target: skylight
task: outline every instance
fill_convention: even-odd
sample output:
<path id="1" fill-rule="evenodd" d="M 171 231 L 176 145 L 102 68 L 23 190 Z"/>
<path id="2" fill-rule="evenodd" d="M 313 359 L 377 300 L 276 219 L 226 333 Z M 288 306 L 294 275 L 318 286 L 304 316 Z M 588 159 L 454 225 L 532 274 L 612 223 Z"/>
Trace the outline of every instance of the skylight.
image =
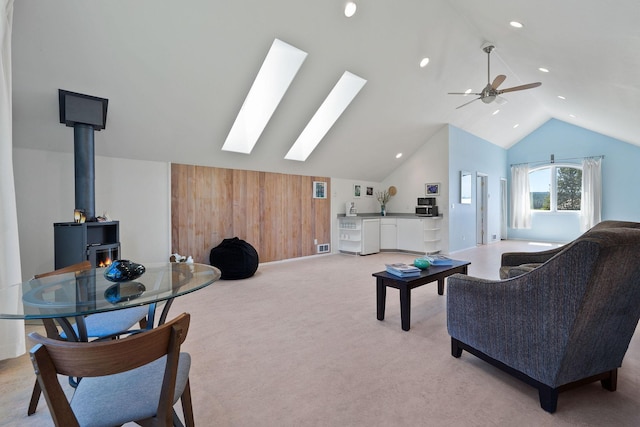
<path id="1" fill-rule="evenodd" d="M 307 125 L 289 151 L 285 156 L 285 159 L 292 160 L 305 161 L 333 125 L 359 92 L 366 82 L 366 80 L 346 70 Z"/>
<path id="2" fill-rule="evenodd" d="M 275 39 L 258 73 L 221 150 L 250 154 L 252 150 L 274 112 L 307 56 L 307 53 L 280 40 Z"/>

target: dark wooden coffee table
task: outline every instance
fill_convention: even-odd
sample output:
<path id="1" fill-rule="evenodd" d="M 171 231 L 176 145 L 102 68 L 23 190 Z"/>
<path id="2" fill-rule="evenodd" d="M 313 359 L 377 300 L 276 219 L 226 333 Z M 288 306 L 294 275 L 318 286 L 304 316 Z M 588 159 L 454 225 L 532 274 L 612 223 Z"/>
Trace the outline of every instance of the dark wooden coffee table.
<path id="1" fill-rule="evenodd" d="M 372 275 L 376 277 L 377 309 L 377 320 L 384 321 L 386 298 L 386 288 L 389 287 L 399 289 L 400 297 L 401 323 L 403 331 L 408 331 L 410 327 L 411 289 L 436 281 L 438 282 L 437 288 L 439 295 L 443 295 L 445 278 L 457 273 L 467 274 L 467 268 L 470 262 L 465 261 L 453 260 L 452 265 L 440 266 L 431 266 L 425 270 L 418 276 L 404 278 L 396 276 L 385 271 L 377 272 Z"/>

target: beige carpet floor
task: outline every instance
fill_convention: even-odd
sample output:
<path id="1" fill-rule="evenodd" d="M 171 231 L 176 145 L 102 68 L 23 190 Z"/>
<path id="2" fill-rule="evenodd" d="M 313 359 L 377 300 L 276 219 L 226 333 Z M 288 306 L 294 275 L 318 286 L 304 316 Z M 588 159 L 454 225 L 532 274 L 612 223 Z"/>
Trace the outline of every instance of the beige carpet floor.
<path id="1" fill-rule="evenodd" d="M 410 262 L 416 257 L 408 254 L 382 253 L 361 257 L 337 254 L 261 265 L 255 277 L 240 281 L 219 281 L 204 289 L 177 299 L 172 308 L 172 314 L 186 311 L 192 314 L 191 328 L 183 349 L 192 354 L 191 386 L 196 423 L 201 426 L 524 426 L 640 426 L 640 341 L 636 333 L 618 376 L 618 391 L 610 393 L 596 383 L 560 394 L 557 413 L 549 414 L 540 408 L 536 390 L 467 353 L 457 360 L 450 355 L 450 341 L 446 329 L 446 297 L 437 295 L 435 282 L 412 291 L 411 331 L 401 331 L 398 291 L 388 289 L 385 321 L 376 320 L 375 281 L 371 273 L 382 270 L 388 262 Z M 44 399 L 33 417 L 26 417 L 26 408 L 34 378 L 27 355 L 0 363 L 0 426 L 52 426 Z M 496 279 L 501 252 L 515 249 L 542 250 L 547 247 L 507 241 L 459 252 L 454 258 L 472 260 L 469 274 Z"/>

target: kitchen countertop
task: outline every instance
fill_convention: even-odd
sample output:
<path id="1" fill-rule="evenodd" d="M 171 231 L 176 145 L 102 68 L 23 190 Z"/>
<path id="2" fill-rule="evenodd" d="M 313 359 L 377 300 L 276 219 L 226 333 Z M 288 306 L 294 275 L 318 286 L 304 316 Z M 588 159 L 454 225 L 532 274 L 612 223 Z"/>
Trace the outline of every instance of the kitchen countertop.
<path id="1" fill-rule="evenodd" d="M 423 216 L 417 215 L 410 213 L 387 213 L 384 217 L 379 213 L 359 213 L 355 216 L 347 216 L 343 212 L 336 215 L 339 218 L 359 218 L 363 219 L 370 218 L 388 218 L 386 217 L 395 218 L 417 218 L 415 219 L 424 218 L 442 218 L 442 215 L 434 216 Z"/>

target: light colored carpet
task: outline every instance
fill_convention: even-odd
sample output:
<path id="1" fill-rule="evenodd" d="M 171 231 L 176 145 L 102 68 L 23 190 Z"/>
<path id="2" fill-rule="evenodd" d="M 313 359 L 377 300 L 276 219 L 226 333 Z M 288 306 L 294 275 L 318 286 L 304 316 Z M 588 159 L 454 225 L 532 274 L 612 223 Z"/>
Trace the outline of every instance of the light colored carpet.
<path id="1" fill-rule="evenodd" d="M 191 383 L 196 423 L 201 426 L 428 426 L 470 425 L 483 426 L 600 426 L 605 425 L 640 426 L 640 343 L 636 333 L 619 373 L 617 392 L 608 392 L 596 383 L 560 394 L 557 413 L 550 415 L 540 408 L 536 390 L 465 352 L 460 360 L 451 357 L 449 337 L 446 330 L 446 297 L 437 295 L 435 283 L 412 290 L 411 331 L 401 331 L 398 291 L 388 289 L 386 316 L 383 322 L 376 320 L 375 281 L 371 273 L 382 270 L 388 262 L 410 262 L 416 257 L 408 254 L 383 253 L 363 257 L 331 255 L 261 265 L 255 277 L 240 281 L 220 281 L 207 288 L 177 299 L 171 313 L 191 312 L 192 320 L 188 338 L 183 347 L 193 357 Z M 45 426 L 51 424 L 44 399 L 33 417 L 26 417 L 26 408 L 34 377 L 26 355 L 16 359 L 0 362 L 0 426 Z M 497 279 L 501 251 L 523 249 L 523 242 L 502 242 L 454 254 L 454 258 L 471 260 L 470 275 Z M 528 245 L 524 250 L 542 250 L 548 248 Z"/>

